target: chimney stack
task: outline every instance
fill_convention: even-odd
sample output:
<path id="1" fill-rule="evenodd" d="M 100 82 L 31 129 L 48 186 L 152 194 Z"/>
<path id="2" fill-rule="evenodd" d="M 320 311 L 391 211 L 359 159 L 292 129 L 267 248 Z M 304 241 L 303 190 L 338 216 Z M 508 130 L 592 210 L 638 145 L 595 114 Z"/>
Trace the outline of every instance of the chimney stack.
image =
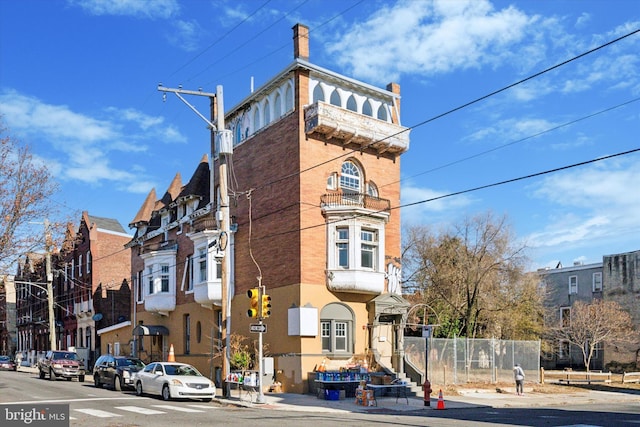
<path id="1" fill-rule="evenodd" d="M 306 26 L 301 24 L 297 24 L 293 27 L 294 33 L 294 59 L 300 58 L 306 61 L 310 60 L 309 59 L 309 28 Z"/>

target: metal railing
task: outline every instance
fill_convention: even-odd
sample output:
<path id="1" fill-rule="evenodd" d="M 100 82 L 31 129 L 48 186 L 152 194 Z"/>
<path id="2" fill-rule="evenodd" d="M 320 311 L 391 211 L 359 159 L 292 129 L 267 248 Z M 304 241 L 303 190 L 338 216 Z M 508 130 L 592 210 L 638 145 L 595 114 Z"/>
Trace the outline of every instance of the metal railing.
<path id="1" fill-rule="evenodd" d="M 337 192 L 326 194 L 321 196 L 321 207 L 357 207 L 377 211 L 390 211 L 390 201 L 388 200 L 362 193 L 347 193 Z"/>

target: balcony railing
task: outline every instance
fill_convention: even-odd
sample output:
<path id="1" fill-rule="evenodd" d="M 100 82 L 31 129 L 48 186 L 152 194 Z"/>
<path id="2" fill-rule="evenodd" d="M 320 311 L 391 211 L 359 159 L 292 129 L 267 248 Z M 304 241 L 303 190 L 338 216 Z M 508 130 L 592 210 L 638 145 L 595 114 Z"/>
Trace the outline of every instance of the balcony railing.
<path id="1" fill-rule="evenodd" d="M 353 207 L 362 208 L 374 211 L 390 211 L 390 202 L 388 199 L 384 199 L 362 193 L 330 193 L 321 196 L 321 208 L 342 207 Z"/>
<path id="2" fill-rule="evenodd" d="M 372 149 L 380 153 L 388 152 L 394 155 L 400 155 L 409 149 L 409 129 L 405 127 L 378 119 L 320 101 L 305 107 L 305 130 L 308 135 L 319 134 L 328 140 L 336 139 L 341 144 L 354 144 L 361 148 Z"/>

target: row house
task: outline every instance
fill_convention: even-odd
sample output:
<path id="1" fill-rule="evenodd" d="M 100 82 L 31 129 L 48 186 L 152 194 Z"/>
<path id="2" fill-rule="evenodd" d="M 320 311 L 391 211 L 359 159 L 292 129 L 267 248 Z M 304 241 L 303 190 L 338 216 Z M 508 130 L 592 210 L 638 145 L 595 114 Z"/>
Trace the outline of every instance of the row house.
<path id="1" fill-rule="evenodd" d="M 597 299 L 617 302 L 623 310 L 629 312 L 636 330 L 640 330 L 640 267 L 640 250 L 625 253 L 605 255 L 602 262 L 589 264 L 576 263 L 572 266 L 564 267 L 559 264 L 555 269 L 543 269 L 538 272 L 548 294 L 547 305 L 556 311 L 555 321 L 561 324 L 570 320 L 572 306 L 576 301 L 591 302 Z M 640 342 L 631 342 L 627 344 L 610 345 L 606 343 L 598 347 L 590 369 L 595 370 L 605 369 L 610 362 L 624 363 L 634 363 L 640 367 Z M 567 342 L 559 342 L 550 357 L 543 361 L 543 367 L 551 369 L 574 367 L 585 368 L 580 349 L 571 347 Z"/>
<path id="2" fill-rule="evenodd" d="M 400 185 L 400 156 L 409 149 L 409 130 L 400 124 L 400 87 L 393 83 L 381 89 L 309 63 L 309 28 L 299 24 L 293 27 L 294 61 L 224 114 L 230 140 L 223 140 L 211 158 L 204 157 L 186 186 L 178 174 L 160 199 L 153 189 L 129 226 L 136 230 L 130 246 L 135 302 L 133 333 L 139 355 L 146 360 L 165 359 L 172 346 L 177 360 L 193 364 L 220 384 L 223 292 L 221 256 L 229 256 L 230 332 L 255 339 L 249 326 L 257 320 L 246 317 L 250 302 L 246 292 L 262 284 L 272 299 L 271 315 L 265 321 L 264 348 L 273 361 L 275 378 L 287 392 L 305 393 L 310 390 L 314 368 L 324 363 L 338 368 L 358 359 L 386 370 L 403 372 L 403 330 L 409 305 L 400 295 Z M 210 184 L 210 173 L 220 169 L 220 159 L 229 159 L 229 210 L 232 223 L 228 234 L 220 230 L 220 175 Z"/>
<path id="3" fill-rule="evenodd" d="M 589 303 L 595 299 L 602 299 L 603 293 L 603 272 L 602 263 L 584 264 L 577 262 L 573 265 L 566 267 L 559 264 L 554 268 L 542 269 L 538 271 L 541 281 L 547 293 L 547 299 L 546 303 L 555 313 L 553 320 L 561 326 L 570 320 L 572 305 L 577 301 Z M 541 366 L 547 369 L 555 369 L 584 367 L 583 355 L 580 349 L 572 347 L 567 341 L 557 342 L 552 352 L 541 361 Z M 592 360 L 592 370 L 603 369 L 603 354 L 602 349 L 598 349 Z"/>
<path id="4" fill-rule="evenodd" d="M 100 344 L 95 330 L 130 318 L 131 311 L 130 270 L 130 255 L 123 247 L 131 238 L 117 220 L 89 215 L 85 210 L 77 227 L 68 223 L 61 247 L 51 253 L 51 263 L 55 326 L 55 342 L 58 349 L 74 348 L 85 360 L 86 367 L 90 368 L 100 352 Z M 18 351 L 31 359 L 51 348 L 50 339 L 45 254 L 28 254 L 20 263 L 16 277 L 18 341 Z"/>
<path id="5" fill-rule="evenodd" d="M 16 321 L 16 291 L 15 287 L 14 276 L 10 275 L 0 275 L 0 354 L 7 355 L 12 355 L 16 352 L 17 348 Z"/>

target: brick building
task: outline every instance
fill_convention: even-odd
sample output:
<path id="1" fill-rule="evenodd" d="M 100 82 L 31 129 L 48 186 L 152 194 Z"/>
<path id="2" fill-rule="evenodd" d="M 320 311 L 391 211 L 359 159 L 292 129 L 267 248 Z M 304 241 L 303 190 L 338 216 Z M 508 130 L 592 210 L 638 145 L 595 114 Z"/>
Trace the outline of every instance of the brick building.
<path id="1" fill-rule="evenodd" d="M 289 66 L 225 113 L 226 128 L 232 135 L 233 154 L 228 156 L 231 229 L 228 237 L 219 228 L 217 213 L 220 209 L 220 178 L 215 173 L 213 210 L 210 203 L 209 165 L 205 157 L 186 186 L 177 175 L 161 199 L 152 190 L 131 225 L 138 230 L 132 242 L 132 272 L 137 296 L 135 336 L 139 336 L 141 356 L 166 357 L 168 347 L 174 345 L 176 360 L 190 362 L 219 381 L 222 295 L 221 264 L 216 252 L 223 250 L 230 256 L 231 332 L 256 340 L 250 329 L 248 290 L 263 285 L 272 299 L 271 316 L 266 319 L 265 352 L 274 362 L 274 377 L 287 392 L 308 392 L 310 373 L 323 362 L 337 368 L 359 361 L 402 372 L 403 330 L 408 304 L 399 296 L 400 214 L 394 208 L 400 205 L 400 155 L 409 148 L 408 129 L 401 126 L 399 85 L 391 84 L 383 90 L 310 64 L 308 28 L 297 24 L 294 29 L 294 60 Z M 219 170 L 221 156 L 215 151 L 213 169 Z M 206 169 L 207 177 L 198 177 Z"/>
<path id="2" fill-rule="evenodd" d="M 75 348 L 84 359 L 87 368 L 91 367 L 100 351 L 100 344 L 97 340 L 96 328 L 102 328 L 130 318 L 131 310 L 130 279 L 130 255 L 124 246 L 131 238 L 117 220 L 93 216 L 83 211 L 78 227 L 68 224 L 60 250 L 54 250 L 51 254 L 52 283 L 53 289 L 56 344 L 57 349 Z M 28 254 L 20 262 L 16 276 L 18 343 L 18 351 L 32 362 L 42 353 L 50 349 L 48 299 L 46 287 L 45 254 Z"/>

